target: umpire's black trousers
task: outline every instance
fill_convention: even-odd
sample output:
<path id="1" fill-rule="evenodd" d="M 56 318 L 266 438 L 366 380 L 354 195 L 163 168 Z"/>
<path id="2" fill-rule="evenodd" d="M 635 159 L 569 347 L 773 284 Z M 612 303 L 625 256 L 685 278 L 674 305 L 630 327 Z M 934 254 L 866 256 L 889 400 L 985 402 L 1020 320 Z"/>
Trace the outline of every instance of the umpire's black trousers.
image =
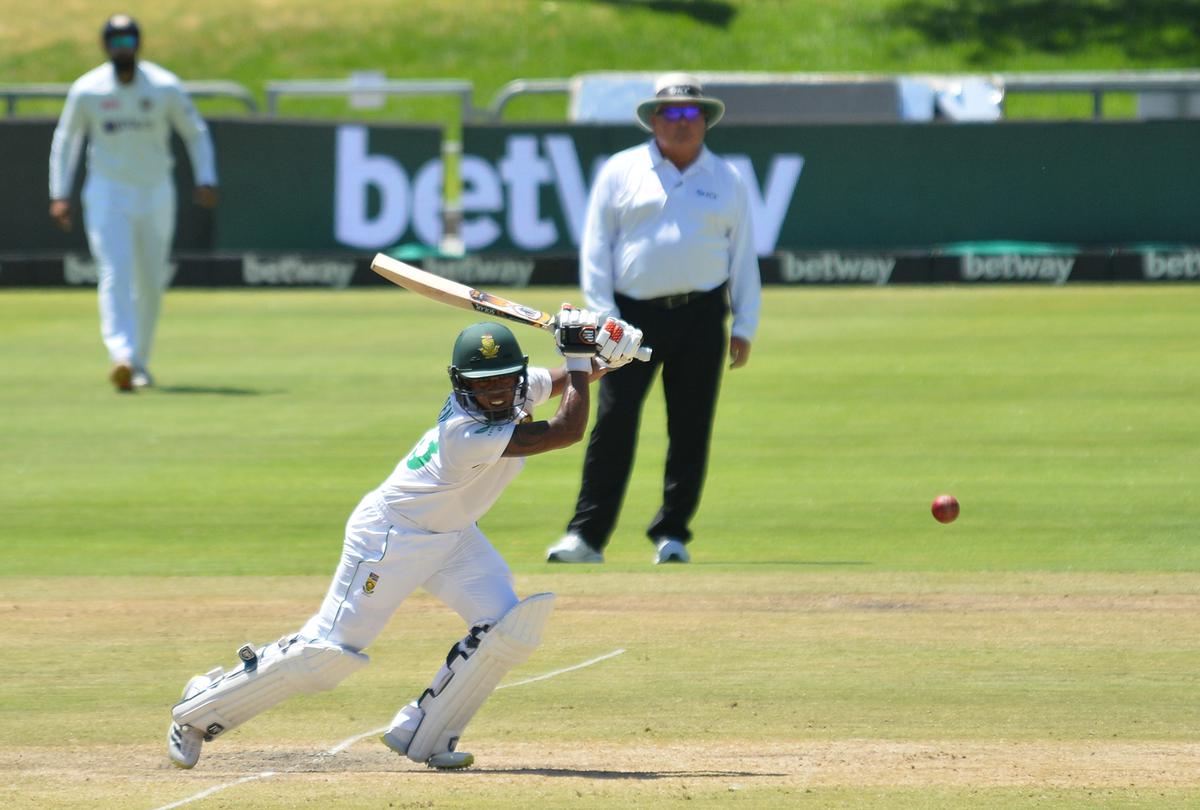
<path id="1" fill-rule="evenodd" d="M 666 459 L 662 506 L 646 531 L 651 540 L 668 535 L 686 542 L 691 538 L 689 524 L 697 509 L 704 480 L 712 426 L 726 348 L 726 316 L 728 312 L 725 284 L 712 291 L 645 301 L 617 295 L 615 299 L 621 317 L 643 331 L 643 343 L 654 350 L 651 362 L 633 362 L 605 376 L 600 380 L 597 418 L 589 439 L 575 513 L 567 529 L 579 535 L 593 548 L 602 549 L 607 543 L 617 520 L 633 464 L 642 404 L 660 366 L 667 413 L 669 447 Z"/>

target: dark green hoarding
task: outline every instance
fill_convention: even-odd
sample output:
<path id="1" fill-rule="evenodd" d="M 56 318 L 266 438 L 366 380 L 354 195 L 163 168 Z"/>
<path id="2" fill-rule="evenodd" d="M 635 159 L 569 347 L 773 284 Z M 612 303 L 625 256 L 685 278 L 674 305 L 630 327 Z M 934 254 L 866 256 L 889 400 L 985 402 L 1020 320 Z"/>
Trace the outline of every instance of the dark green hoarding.
<path id="1" fill-rule="evenodd" d="M 1039 242 L 1091 250 L 1150 245 L 1200 245 L 1200 162 L 1194 158 L 1200 139 L 1200 120 L 1125 122 L 767 126 L 719 126 L 710 132 L 710 145 L 746 177 L 754 213 L 757 251 L 764 256 L 780 251 L 926 251 L 980 241 Z M 240 119 L 212 121 L 223 197 L 214 217 L 187 203 L 191 170 L 182 156 L 175 167 L 181 196 L 176 250 L 335 252 L 369 252 L 402 244 L 438 245 L 442 234 L 441 132 L 436 128 Z M 469 254 L 575 254 L 592 179 L 605 157 L 648 137 L 635 127 L 497 125 L 464 127 L 461 166 L 462 237 Z M 53 122 L 0 121 L 0 255 L 85 251 L 82 233 L 63 235 L 53 228 L 46 214 L 47 159 Z M 980 274 L 1019 273 L 987 265 L 978 265 Z"/>

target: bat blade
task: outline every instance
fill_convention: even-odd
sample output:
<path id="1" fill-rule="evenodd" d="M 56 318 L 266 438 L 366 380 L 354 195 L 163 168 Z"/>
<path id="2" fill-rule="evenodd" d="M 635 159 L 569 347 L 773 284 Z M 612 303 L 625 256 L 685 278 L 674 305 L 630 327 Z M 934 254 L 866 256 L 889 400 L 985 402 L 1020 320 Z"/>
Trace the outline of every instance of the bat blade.
<path id="1" fill-rule="evenodd" d="M 448 305 L 475 311 L 552 331 L 554 327 L 554 315 L 509 300 L 430 273 L 380 253 L 375 256 L 370 267 L 373 271 L 397 285 L 416 293 Z"/>
<path id="2" fill-rule="evenodd" d="M 384 278 L 397 285 L 410 291 L 451 306 L 478 312 L 550 331 L 554 330 L 555 314 L 541 311 L 433 274 L 378 252 L 371 263 L 371 269 Z M 651 348 L 642 346 L 636 355 L 638 360 L 649 361 L 652 355 Z"/>

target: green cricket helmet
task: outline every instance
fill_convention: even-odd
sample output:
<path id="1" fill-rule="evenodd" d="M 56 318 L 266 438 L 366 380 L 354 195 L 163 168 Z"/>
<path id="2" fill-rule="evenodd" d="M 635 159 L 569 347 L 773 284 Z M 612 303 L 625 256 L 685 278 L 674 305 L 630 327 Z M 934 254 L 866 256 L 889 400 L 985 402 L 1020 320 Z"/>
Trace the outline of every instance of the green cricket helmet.
<path id="1" fill-rule="evenodd" d="M 456 338 L 448 371 L 455 400 L 477 421 L 486 424 L 505 424 L 515 419 L 519 410 L 525 406 L 528 387 L 528 357 L 523 354 L 517 340 L 508 327 L 494 322 L 476 323 L 462 331 Z M 511 405 L 489 409 L 479 402 L 474 388 L 467 382 L 517 374 Z"/>

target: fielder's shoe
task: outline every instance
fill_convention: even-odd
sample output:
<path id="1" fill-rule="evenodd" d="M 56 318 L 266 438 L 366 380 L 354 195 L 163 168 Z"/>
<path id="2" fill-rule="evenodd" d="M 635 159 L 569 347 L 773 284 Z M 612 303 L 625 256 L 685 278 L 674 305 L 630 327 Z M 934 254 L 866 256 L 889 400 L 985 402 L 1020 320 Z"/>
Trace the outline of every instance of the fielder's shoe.
<path id="1" fill-rule="evenodd" d="M 655 541 L 656 551 L 655 564 L 672 563 L 690 563 L 690 555 L 684 543 L 674 537 L 660 537 Z"/>
<path id="2" fill-rule="evenodd" d="M 559 542 L 547 549 L 547 562 L 584 563 L 604 563 L 603 553 L 588 545 L 579 534 L 569 533 L 561 538 Z"/>
<path id="3" fill-rule="evenodd" d="M 113 364 L 109 374 L 109 378 L 114 387 L 121 392 L 126 392 L 133 391 L 133 367 L 127 360 Z"/>
<path id="4" fill-rule="evenodd" d="M 205 736 L 203 732 L 190 726 L 181 726 L 173 722 L 168 731 L 168 754 L 172 764 L 183 769 L 191 769 L 198 761 Z M 212 682 L 208 676 L 198 675 L 190 679 L 183 692 L 184 700 L 200 692 Z"/>
<path id="5" fill-rule="evenodd" d="M 147 388 L 155 386 L 154 379 L 146 367 L 136 366 L 132 370 L 131 384 L 133 388 Z"/>

